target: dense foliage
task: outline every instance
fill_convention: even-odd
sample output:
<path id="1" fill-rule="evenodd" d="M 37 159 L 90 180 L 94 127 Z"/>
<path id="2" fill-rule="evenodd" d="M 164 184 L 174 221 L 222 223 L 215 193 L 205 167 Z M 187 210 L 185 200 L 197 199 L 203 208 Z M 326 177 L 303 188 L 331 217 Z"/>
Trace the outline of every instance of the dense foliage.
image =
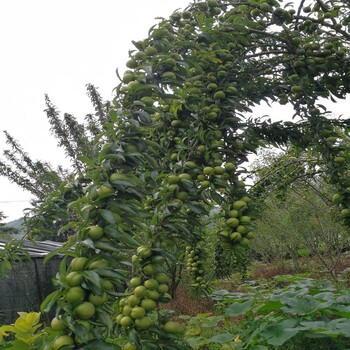
<path id="1" fill-rule="evenodd" d="M 3 152 L 3 157 L 0 161 L 0 175 L 7 177 L 9 180 L 30 193 L 33 197 L 31 201 L 31 208 L 25 209 L 25 228 L 28 235 L 38 240 L 47 239 L 62 241 L 66 241 L 69 234 L 73 233 L 69 230 L 63 229 L 70 221 L 78 219 L 75 213 L 67 208 L 68 204 L 83 195 L 83 187 L 91 180 L 84 178 L 87 170 L 86 164 L 81 159 L 94 156 L 94 150 L 100 146 L 96 143 L 105 128 L 106 123 L 110 122 L 108 114 L 110 107 L 110 101 L 104 101 L 96 88 L 92 84 L 87 84 L 87 94 L 90 99 L 95 112 L 86 115 L 83 122 L 78 122 L 77 118 L 65 112 L 62 117 L 49 98 L 45 96 L 46 109 L 45 110 L 51 131 L 56 140 L 59 147 L 63 149 L 72 166 L 68 169 L 61 166 L 54 168 L 49 161 L 34 160 L 13 136 L 6 131 L 4 133 L 8 147 Z"/>
<path id="2" fill-rule="evenodd" d="M 248 195 L 242 176 L 246 171 L 242 165 L 259 146 L 291 144 L 298 149 L 310 149 L 320 154 L 328 182 L 337 186 L 337 199 L 345 224 L 350 223 L 350 197 L 347 164 L 348 148 L 338 130 L 347 130 L 347 120 L 331 119 L 326 108 L 319 103 L 320 98 L 344 98 L 350 89 L 349 38 L 348 27 L 350 15 L 348 4 L 337 1 L 311 1 L 296 8 L 273 0 L 238 2 L 223 0 L 209 0 L 191 4 L 186 10 L 177 12 L 150 29 L 148 38 L 137 42 L 126 64 L 128 69 L 121 79 L 94 153 L 79 158 L 86 168 L 81 189 L 83 194 L 68 205 L 78 216 L 66 226 L 75 232 L 61 251 L 66 253 L 55 282 L 59 289 L 45 299 L 41 310 L 46 312 L 56 306 L 56 314 L 42 348 L 77 348 L 119 349 L 121 343 L 124 349 L 187 349 L 190 345 L 179 336 L 181 329 L 160 306 L 169 300 L 167 266 L 178 259 L 173 246 L 187 248 L 187 267 L 198 294 L 209 291 L 202 263 L 202 220 L 215 206 L 223 221 L 216 233 L 222 249 L 234 251 L 239 258 L 253 239 L 251 211 L 255 204 Z M 272 123 L 250 115 L 252 108 L 262 101 L 292 105 L 299 122 Z"/>
<path id="3" fill-rule="evenodd" d="M 335 290 L 334 286 L 328 280 L 316 280 L 300 276 L 278 276 L 270 282 L 260 280 L 255 283 L 241 284 L 239 291 L 231 292 L 224 290 L 219 290 L 215 292 L 213 297 L 216 301 L 217 315 L 205 314 L 190 318 L 182 317 L 188 321 L 186 337 L 193 349 L 253 349 L 257 350 L 278 349 L 298 350 L 325 349 L 347 349 L 350 343 L 348 328 L 350 323 L 348 309 L 349 289 Z"/>

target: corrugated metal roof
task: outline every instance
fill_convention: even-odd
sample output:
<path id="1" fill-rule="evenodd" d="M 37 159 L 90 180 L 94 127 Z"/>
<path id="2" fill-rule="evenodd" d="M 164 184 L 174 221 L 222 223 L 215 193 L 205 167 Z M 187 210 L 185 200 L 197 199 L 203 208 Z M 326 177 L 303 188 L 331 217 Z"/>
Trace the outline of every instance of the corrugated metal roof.
<path id="1" fill-rule="evenodd" d="M 27 250 L 31 258 L 32 257 L 44 257 L 51 252 L 56 249 L 61 247 L 63 243 L 62 242 L 46 241 L 42 241 L 34 242 L 26 240 L 21 240 L 22 243 L 23 241 L 24 246 Z M 7 242 L 9 242 L 9 240 L 0 239 L 0 250 L 2 250 Z"/>

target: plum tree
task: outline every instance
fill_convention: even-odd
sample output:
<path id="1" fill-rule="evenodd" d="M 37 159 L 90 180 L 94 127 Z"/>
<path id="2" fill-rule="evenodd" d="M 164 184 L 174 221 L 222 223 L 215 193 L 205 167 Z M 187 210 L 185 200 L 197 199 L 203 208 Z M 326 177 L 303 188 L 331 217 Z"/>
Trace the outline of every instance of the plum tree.
<path id="1" fill-rule="evenodd" d="M 291 144 L 302 149 L 311 148 L 319 153 L 326 161 L 330 181 L 338 184 L 341 211 L 350 208 L 349 182 L 347 165 L 348 151 L 335 127 L 347 127 L 347 120 L 329 119 L 329 113 L 319 102 L 320 98 L 344 98 L 350 89 L 349 37 L 350 5 L 339 1 L 309 1 L 303 12 L 304 0 L 296 10 L 291 5 L 272 0 L 237 2 L 226 0 L 208 0 L 191 4 L 184 12 L 178 11 L 151 28 L 148 39 L 137 41 L 126 65 L 128 69 L 120 79 L 109 115 L 111 121 L 105 131 L 107 142 L 97 147 L 96 161 L 84 159 L 89 165 L 86 176 L 90 181 L 84 196 L 71 204 L 81 214 L 82 222 L 73 225 L 77 233 L 68 241 L 67 248 L 74 247 L 74 256 L 88 259 L 79 273 L 82 277 L 79 286 L 68 286 L 66 277 L 76 268 L 63 260 L 56 282 L 61 287 L 42 304 L 45 312 L 57 301 L 57 313 L 66 327 L 63 332 L 69 336 L 77 334 L 76 322 L 82 319 L 91 322 L 90 336 L 83 339 L 81 343 L 107 341 L 112 331 L 118 337 L 128 336 L 136 348 L 148 348 L 148 344 L 170 344 L 177 349 L 189 348 L 181 339 L 179 327 L 159 312 L 160 304 L 169 300 L 166 283 L 158 280 L 166 271 L 164 263 L 169 257 L 169 247 L 180 241 L 189 246 L 187 262 L 194 280 L 192 285 L 200 290 L 206 286 L 203 275 L 200 244 L 201 234 L 200 220 L 215 206 L 223 219 L 217 233 L 223 250 L 245 249 L 250 243 L 254 227 L 251 218 L 252 202 L 242 177 L 245 170 L 242 166 L 248 154 L 265 145 Z M 300 121 L 273 123 L 246 115 L 262 101 L 292 105 Z M 83 300 L 73 304 L 66 299 L 72 288 L 81 288 Z M 125 289 L 125 295 L 114 300 L 115 291 Z M 95 305 L 87 301 L 101 295 L 101 303 Z M 102 280 L 110 281 L 114 289 L 103 287 Z M 97 234 L 91 235 L 91 227 L 99 227 Z M 350 223 L 350 216 L 345 215 L 345 223 Z M 132 273 L 124 265 L 132 266 Z"/>

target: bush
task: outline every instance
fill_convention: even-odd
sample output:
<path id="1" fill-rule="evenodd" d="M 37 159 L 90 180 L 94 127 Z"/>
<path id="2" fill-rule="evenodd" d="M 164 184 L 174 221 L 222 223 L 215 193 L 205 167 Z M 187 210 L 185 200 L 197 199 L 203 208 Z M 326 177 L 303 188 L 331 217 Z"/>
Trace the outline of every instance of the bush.
<path id="1" fill-rule="evenodd" d="M 336 290 L 330 281 L 318 281 L 310 278 L 285 276 L 278 276 L 274 280 L 272 285 L 262 284 L 244 284 L 245 292 L 229 292 L 225 290 L 216 291 L 212 296 L 216 300 L 219 312 L 217 316 L 204 315 L 207 317 L 196 316 L 188 322 L 187 339 L 194 349 L 251 349 L 258 350 L 279 349 L 296 350 L 347 349 L 350 345 L 350 306 L 350 289 Z"/>

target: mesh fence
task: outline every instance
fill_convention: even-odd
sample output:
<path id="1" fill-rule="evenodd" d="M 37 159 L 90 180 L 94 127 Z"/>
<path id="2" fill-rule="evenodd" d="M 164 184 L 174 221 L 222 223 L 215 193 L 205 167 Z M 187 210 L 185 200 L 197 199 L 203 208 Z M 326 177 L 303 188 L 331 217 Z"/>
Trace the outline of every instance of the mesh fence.
<path id="1" fill-rule="evenodd" d="M 13 323 L 18 317 L 18 311 L 24 311 L 28 312 L 33 311 L 40 312 L 40 305 L 47 295 L 54 291 L 54 287 L 51 282 L 52 277 L 56 276 L 61 258 L 53 258 L 44 264 L 44 259 L 36 257 L 29 261 L 24 261 L 13 265 L 11 272 L 7 278 L 0 277 L 0 325 Z"/>

